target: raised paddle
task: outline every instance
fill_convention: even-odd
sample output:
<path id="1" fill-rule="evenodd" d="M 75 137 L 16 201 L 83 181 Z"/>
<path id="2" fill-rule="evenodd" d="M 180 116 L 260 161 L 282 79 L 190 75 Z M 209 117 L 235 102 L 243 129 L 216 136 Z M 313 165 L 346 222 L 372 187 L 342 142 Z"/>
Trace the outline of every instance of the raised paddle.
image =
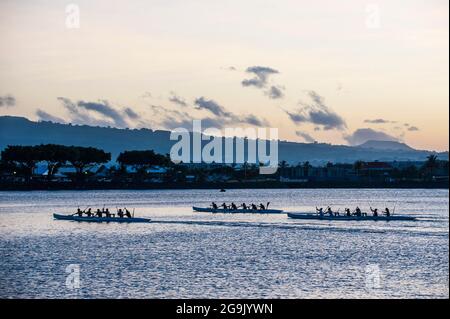
<path id="1" fill-rule="evenodd" d="M 81 212 L 85 213 L 89 206 L 90 205 L 86 206 L 86 208 Z M 79 209 L 79 206 L 78 207 Z"/>

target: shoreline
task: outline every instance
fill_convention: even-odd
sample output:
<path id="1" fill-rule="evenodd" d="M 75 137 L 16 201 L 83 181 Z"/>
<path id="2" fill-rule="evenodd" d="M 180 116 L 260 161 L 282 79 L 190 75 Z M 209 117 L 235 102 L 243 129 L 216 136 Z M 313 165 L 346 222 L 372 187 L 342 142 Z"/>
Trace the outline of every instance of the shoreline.
<path id="1" fill-rule="evenodd" d="M 426 189 L 449 189 L 449 183 L 445 181 L 413 182 L 316 182 L 291 182 L 266 181 L 262 182 L 219 183 L 128 183 L 94 182 L 79 184 L 71 182 L 64 183 L 58 182 L 40 183 L 8 184 L 4 183 L 0 184 L 0 191 L 27 191 L 46 190 L 50 191 L 71 190 L 152 190 L 201 189 L 223 189 L 227 190 L 236 189 L 330 189 Z"/>

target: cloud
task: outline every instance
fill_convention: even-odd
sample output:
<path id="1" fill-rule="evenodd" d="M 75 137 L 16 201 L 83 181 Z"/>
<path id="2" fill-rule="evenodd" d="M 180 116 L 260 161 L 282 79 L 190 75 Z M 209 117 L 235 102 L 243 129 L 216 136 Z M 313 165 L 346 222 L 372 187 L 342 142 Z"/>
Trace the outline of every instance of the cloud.
<path id="1" fill-rule="evenodd" d="M 188 118 L 180 118 L 169 116 L 164 118 L 161 124 L 167 129 L 172 130 L 176 128 L 184 128 L 192 131 L 193 120 L 196 119 L 192 117 Z M 218 118 L 207 117 L 199 119 L 201 120 L 202 129 L 211 128 L 223 129 L 228 124 L 222 120 Z"/>
<path id="2" fill-rule="evenodd" d="M 159 117 L 159 124 L 166 129 L 172 130 L 176 128 L 181 128 L 192 129 L 192 122 L 195 118 L 188 112 L 170 109 L 160 105 L 149 105 L 155 117 Z M 206 124 L 207 123 L 211 123 L 213 121 L 207 120 Z M 215 124 L 219 125 L 221 123 L 215 122 Z M 222 126 L 214 126 L 216 127 L 220 127 Z"/>
<path id="3" fill-rule="evenodd" d="M 304 141 L 308 143 L 312 143 L 316 141 L 315 140 L 312 136 L 305 132 L 300 131 L 296 131 L 296 135 L 302 138 L 303 138 Z"/>
<path id="4" fill-rule="evenodd" d="M 321 97 L 318 93 L 313 90 L 309 90 L 311 91 L 307 91 L 308 94 L 313 101 L 318 105 L 324 105 L 324 101 L 323 97 Z"/>
<path id="5" fill-rule="evenodd" d="M 284 97 L 283 88 L 284 87 L 271 86 L 270 89 L 265 92 L 266 95 L 270 97 L 268 98 L 275 99 L 279 99 Z"/>
<path id="6" fill-rule="evenodd" d="M 262 88 L 266 86 L 268 78 L 270 75 L 279 73 L 279 71 L 269 67 L 257 66 L 247 67 L 246 72 L 254 75 L 254 77 L 249 79 L 244 79 L 241 83 L 244 87 L 253 86 L 257 87 L 258 88 Z"/>
<path id="7" fill-rule="evenodd" d="M 0 97 L 0 107 L 11 107 L 16 105 L 16 100 L 14 96 L 7 94 L 9 95 L 1 96 Z"/>
<path id="8" fill-rule="evenodd" d="M 420 129 L 418 127 L 414 126 L 410 126 L 408 129 L 408 131 L 419 131 Z"/>
<path id="9" fill-rule="evenodd" d="M 299 110 L 296 112 L 292 112 L 285 110 L 287 111 L 285 111 L 293 122 L 297 123 L 308 122 L 309 120 L 308 116 L 303 114 L 302 115 L 303 110 Z M 317 130 L 317 127 L 316 128 Z"/>
<path id="10" fill-rule="evenodd" d="M 181 128 L 192 129 L 193 120 L 197 119 L 187 112 L 181 112 L 177 110 L 168 109 L 162 106 L 156 105 L 151 105 L 154 114 L 161 116 L 161 125 L 165 128 L 171 130 L 177 128 Z M 217 128 L 221 128 L 225 125 L 225 121 L 220 118 L 215 118 L 208 117 L 204 118 L 201 118 L 203 128 L 213 127 Z"/>
<path id="11" fill-rule="evenodd" d="M 313 103 L 309 104 L 300 103 L 304 106 L 295 112 L 285 111 L 293 122 L 297 124 L 306 123 L 310 123 L 316 125 L 316 128 L 319 127 L 325 130 L 333 130 L 331 129 L 344 130 L 347 126 L 345 120 L 340 116 L 324 104 L 323 98 L 314 91 L 309 91 L 308 94 Z"/>
<path id="12" fill-rule="evenodd" d="M 125 107 L 124 113 L 131 119 L 138 119 L 139 117 L 139 116 L 136 112 L 131 109 L 132 108 L 127 107 L 126 109 Z"/>
<path id="13" fill-rule="evenodd" d="M 122 110 L 117 109 L 111 105 L 105 100 L 101 100 L 97 102 L 73 101 L 64 97 L 58 97 L 57 99 L 61 102 L 65 109 L 69 112 L 70 122 L 77 124 L 86 125 L 107 126 L 111 126 L 121 128 L 126 128 L 132 126 L 132 124 L 137 124 L 133 121 L 139 120 L 139 115 L 130 108 L 128 107 Z M 141 125 L 144 122 L 138 121 Z M 128 121 L 132 119 L 132 122 Z"/>
<path id="14" fill-rule="evenodd" d="M 220 129 L 229 126 L 234 127 L 241 124 L 247 124 L 255 126 L 270 126 L 269 122 L 265 119 L 261 119 L 252 114 L 246 115 L 238 115 L 228 111 L 224 107 L 214 100 L 202 96 L 195 99 L 192 107 L 187 104 L 186 112 L 158 105 L 149 105 L 155 117 L 158 117 L 161 125 L 167 129 L 173 129 L 179 127 L 192 128 L 192 120 L 201 120 L 203 128 L 210 127 L 218 128 Z M 211 114 L 208 116 L 201 116 L 201 114 L 195 114 L 195 111 L 206 111 Z"/>
<path id="15" fill-rule="evenodd" d="M 64 108 L 69 112 L 70 122 L 77 124 L 95 125 L 106 126 L 110 125 L 109 122 L 96 119 L 91 116 L 85 111 L 77 107 L 76 104 L 69 99 L 64 97 L 59 97 L 56 99 L 61 102 Z"/>
<path id="16" fill-rule="evenodd" d="M 187 118 L 191 119 L 192 117 L 191 115 L 186 112 L 182 112 L 177 110 L 173 110 L 159 105 L 150 105 L 150 107 L 154 114 L 158 116 L 176 118 Z"/>
<path id="17" fill-rule="evenodd" d="M 243 118 L 242 122 L 252 125 L 257 126 L 268 126 L 270 125 L 267 120 L 263 120 L 258 118 L 254 115 L 249 115 Z"/>
<path id="18" fill-rule="evenodd" d="M 200 110 L 202 109 L 207 110 L 217 116 L 223 116 L 228 117 L 232 116 L 232 114 L 226 111 L 225 108 L 213 100 L 209 100 L 203 97 L 202 97 L 195 99 L 194 103 L 197 107 L 196 108 Z"/>
<path id="19" fill-rule="evenodd" d="M 161 125 L 165 128 L 171 130 L 173 130 L 177 128 L 183 128 L 188 129 L 188 130 L 192 128 L 192 119 L 180 119 L 176 117 L 171 116 L 167 116 L 162 120 Z"/>
<path id="20" fill-rule="evenodd" d="M 37 117 L 38 115 L 38 120 L 41 121 L 48 121 L 56 123 L 66 123 L 66 121 L 61 118 L 54 116 L 40 109 L 39 108 L 36 112 Z"/>
<path id="21" fill-rule="evenodd" d="M 376 124 L 381 124 L 396 123 L 396 121 L 391 121 L 379 118 L 377 119 L 367 119 L 364 121 L 365 123 Z"/>
<path id="22" fill-rule="evenodd" d="M 206 118 L 201 118 L 202 127 L 205 128 L 216 128 L 220 129 L 225 127 L 230 122 L 226 121 L 223 121 L 223 120 L 219 118 L 214 118 L 208 117 Z"/>
<path id="23" fill-rule="evenodd" d="M 200 97 L 195 100 L 195 104 L 197 109 L 202 109 L 207 110 L 212 113 L 217 117 L 220 117 L 220 122 L 224 124 L 232 125 L 241 124 L 243 123 L 258 126 L 269 126 L 268 121 L 261 119 L 257 118 L 254 114 L 246 115 L 237 115 L 233 113 L 226 111 L 226 109 L 213 100 L 209 100 L 204 98 L 205 97 Z"/>
<path id="24" fill-rule="evenodd" d="M 352 134 L 344 136 L 344 139 L 351 145 L 359 145 L 364 143 L 370 140 L 385 141 L 398 141 L 399 139 L 383 132 L 374 130 L 369 128 L 361 128 L 356 130 L 352 133 Z"/>
<path id="25" fill-rule="evenodd" d="M 144 98 L 152 98 L 152 96 L 151 92 L 147 91 L 143 93 L 141 97 Z"/>
<path id="26" fill-rule="evenodd" d="M 178 96 L 173 92 L 171 92 L 171 96 L 169 97 L 169 101 L 173 103 L 184 107 L 188 106 L 188 105 L 184 99 Z"/>
<path id="27" fill-rule="evenodd" d="M 191 129 L 193 124 L 192 121 L 196 119 L 202 120 L 201 121 L 202 128 L 216 128 L 221 129 L 225 127 L 242 123 L 246 123 L 251 125 L 260 126 L 268 126 L 267 122 L 259 119 L 252 115 L 245 117 L 242 121 L 238 122 L 233 121 L 228 118 L 208 117 L 203 118 L 185 117 L 181 118 L 177 116 L 167 115 L 161 122 L 164 127 L 168 129 L 172 129 L 182 127 L 187 129 Z"/>
<path id="28" fill-rule="evenodd" d="M 96 112 L 103 116 L 112 120 L 113 124 L 118 127 L 127 127 L 128 123 L 124 119 L 123 115 L 121 114 L 111 106 L 109 105 L 108 101 L 104 100 L 99 102 L 92 102 L 78 101 L 76 106 L 83 108 L 87 110 Z"/>
<path id="29" fill-rule="evenodd" d="M 268 79 L 270 75 L 277 74 L 280 72 L 270 67 L 258 66 L 247 67 L 246 72 L 255 76 L 251 78 L 245 79 L 241 82 L 242 86 L 247 87 L 251 87 L 251 86 L 255 87 L 259 89 L 263 89 L 263 93 L 271 99 L 280 99 L 284 97 L 284 92 L 283 94 L 284 86 L 271 85 L 270 88 L 268 84 Z"/>

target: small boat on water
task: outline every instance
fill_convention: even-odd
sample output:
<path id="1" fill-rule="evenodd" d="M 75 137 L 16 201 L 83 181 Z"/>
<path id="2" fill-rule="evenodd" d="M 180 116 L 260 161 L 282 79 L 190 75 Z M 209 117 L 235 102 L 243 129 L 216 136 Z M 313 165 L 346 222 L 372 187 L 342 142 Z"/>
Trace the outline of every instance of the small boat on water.
<path id="1" fill-rule="evenodd" d="M 327 220 L 350 221 L 409 221 L 416 220 L 416 218 L 411 216 L 400 215 L 382 216 L 364 215 L 366 216 L 349 216 L 343 215 L 331 216 L 326 214 L 322 215 L 313 213 L 287 213 L 288 217 L 296 219 L 313 220 Z"/>
<path id="2" fill-rule="evenodd" d="M 105 222 L 134 223 L 147 223 L 151 221 L 150 219 L 146 218 L 130 217 L 132 218 L 124 217 L 98 217 L 90 216 L 92 217 L 84 216 L 70 215 L 66 215 L 58 214 L 54 213 L 53 215 L 54 219 L 59 220 L 68 220 L 82 222 L 96 222 L 98 223 Z"/>
<path id="3" fill-rule="evenodd" d="M 241 213 L 248 214 L 246 213 L 261 214 L 279 214 L 283 213 L 283 210 L 269 209 L 238 209 L 240 208 L 236 209 L 226 208 L 228 209 L 220 208 L 215 209 L 217 208 L 208 207 L 206 208 L 196 207 L 194 205 L 193 209 L 194 211 L 199 212 L 221 213 Z"/>

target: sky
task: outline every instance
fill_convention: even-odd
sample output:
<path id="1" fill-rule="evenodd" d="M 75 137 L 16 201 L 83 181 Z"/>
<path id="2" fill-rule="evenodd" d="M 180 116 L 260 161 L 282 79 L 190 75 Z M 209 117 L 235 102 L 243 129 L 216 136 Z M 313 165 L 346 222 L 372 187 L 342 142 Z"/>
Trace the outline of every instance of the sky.
<path id="1" fill-rule="evenodd" d="M 279 129 L 279 138 L 284 140 L 356 145 L 370 139 L 403 141 L 414 148 L 443 151 L 449 149 L 449 5 L 447 0 L 334 1 L 266 0 L 238 0 L 56 1 L 18 1 L 0 0 L 0 115 L 24 116 L 33 120 L 49 120 L 57 122 L 106 126 L 156 129 L 191 128 L 193 119 L 202 119 L 205 127 L 274 127 Z"/>

